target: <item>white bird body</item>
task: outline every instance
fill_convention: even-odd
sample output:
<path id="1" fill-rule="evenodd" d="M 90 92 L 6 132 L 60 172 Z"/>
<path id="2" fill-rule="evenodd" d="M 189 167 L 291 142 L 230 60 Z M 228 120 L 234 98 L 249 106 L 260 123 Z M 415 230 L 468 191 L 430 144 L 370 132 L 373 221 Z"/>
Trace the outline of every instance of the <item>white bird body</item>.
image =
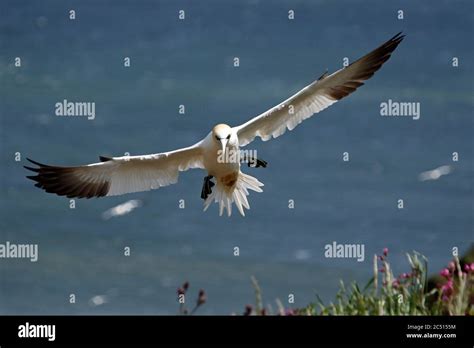
<path id="1" fill-rule="evenodd" d="M 404 37 L 400 33 L 370 53 L 346 67 L 330 75 L 325 73 L 318 79 L 281 103 L 237 127 L 231 127 L 225 124 L 217 124 L 205 138 L 192 146 L 173 151 L 142 156 L 100 157 L 101 162 L 77 167 L 62 167 L 45 165 L 31 160 L 38 168 L 24 167 L 38 174 L 27 177 L 37 182 L 36 186 L 48 192 L 69 197 L 88 198 L 118 195 L 160 188 L 177 182 L 179 172 L 194 168 L 204 169 L 208 175 L 204 181 L 201 197 L 205 199 L 204 211 L 213 201 L 219 203 L 220 216 L 225 208 L 230 217 L 233 202 L 241 214 L 245 216 L 243 208 L 250 209 L 247 198 L 249 189 L 261 193 L 263 184 L 253 177 L 241 172 L 241 163 L 240 148 L 250 143 L 258 136 L 264 141 L 281 136 L 287 129 L 291 131 L 304 120 L 321 111 L 353 92 L 375 73 L 389 57 Z M 256 160 L 257 166 L 266 167 L 266 162 L 255 158 L 246 158 L 245 161 Z M 210 180 L 215 178 L 215 184 Z"/>
<path id="2" fill-rule="evenodd" d="M 240 161 L 219 161 L 220 156 L 219 155 L 223 148 L 221 143 L 214 141 L 214 132 L 210 132 L 202 142 L 198 146 L 202 149 L 203 155 L 203 165 L 209 175 L 216 177 L 220 177 L 240 171 Z M 240 149 L 236 133 L 228 126 L 231 132 L 231 137 L 225 145 L 224 154 L 234 152 L 240 157 L 239 150 Z M 220 126 L 225 126 L 223 125 L 219 125 L 214 128 Z"/>
<path id="3" fill-rule="evenodd" d="M 218 202 L 221 216 L 225 208 L 230 217 L 232 208 L 232 203 L 235 203 L 240 213 L 244 216 L 244 208 L 250 208 L 246 197 L 249 189 L 258 192 L 263 192 L 259 187 L 264 185 L 253 177 L 243 173 L 240 169 L 241 164 L 239 140 L 236 129 L 224 124 L 220 124 L 215 126 L 202 142 L 197 145 L 201 150 L 203 154 L 203 165 L 209 176 L 216 178 L 216 187 L 205 200 L 205 211 L 213 201 Z"/>

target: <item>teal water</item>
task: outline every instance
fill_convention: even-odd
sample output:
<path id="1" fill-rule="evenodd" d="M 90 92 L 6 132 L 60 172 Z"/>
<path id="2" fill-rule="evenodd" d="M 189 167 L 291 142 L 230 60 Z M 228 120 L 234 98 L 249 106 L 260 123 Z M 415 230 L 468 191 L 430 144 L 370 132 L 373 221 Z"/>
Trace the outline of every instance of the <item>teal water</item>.
<path id="1" fill-rule="evenodd" d="M 177 1 L 2 1 L 0 9 L 0 170 L 0 242 L 38 243 L 39 261 L 0 259 L 0 314 L 156 313 L 177 314 L 176 288 L 189 279 L 193 295 L 202 287 L 209 298 L 201 314 L 240 313 L 254 298 L 250 275 L 260 281 L 265 301 L 275 307 L 275 299 L 286 300 L 289 293 L 295 294 L 295 306 L 303 306 L 320 295 L 325 301 L 333 298 L 340 280 L 366 282 L 371 275 L 371 256 L 387 246 L 396 272 L 408 269 L 405 253 L 415 249 L 428 257 L 433 272 L 449 261 L 452 246 L 464 250 L 473 239 L 473 22 L 472 1 L 409 2 L 347 1 Z M 257 141 L 251 145 L 269 164 L 269 169 L 244 169 L 264 183 L 264 194 L 251 193 L 248 216 L 219 217 L 215 205 L 204 213 L 200 196 L 203 171 L 181 173 L 179 184 L 155 191 L 95 200 L 78 200 L 72 210 L 67 199 L 38 191 L 26 177 L 25 157 L 62 166 L 95 162 L 98 156 L 162 152 L 191 144 L 203 138 L 214 124 L 226 121 L 235 126 L 280 102 L 325 72 L 340 69 L 343 57 L 358 58 L 403 29 L 407 36 L 392 58 L 362 89 L 280 138 L 266 143 Z M 54 104 L 63 100 L 96 102 L 96 120 L 61 118 L 54 116 Z M 379 104 L 389 99 L 422 103 L 420 120 L 380 117 Z M 365 244 L 366 261 L 324 258 L 324 246 L 331 242 Z M 104 221 L 101 212 L 130 199 L 141 199 L 145 205 L 127 215 Z M 454 172 L 435 181 L 419 182 L 418 173 L 447 164 L 452 165 Z M 93 306 L 90 298 L 103 294 L 108 302 Z M 177 20 L 178 9 L 186 9 L 186 21 Z M 13 67 L 14 57 L 22 57 L 22 68 Z M 295 21 L 287 20 L 288 9 L 295 9 Z M 68 10 L 76 9 L 76 20 L 68 20 Z M 122 67 L 125 56 L 131 57 L 131 68 Z M 404 198 L 405 209 L 397 210 L 397 199 Z M 344 151 L 350 152 L 350 163 L 341 161 Z M 396 19 L 398 9 L 404 9 L 405 20 Z M 241 67 L 233 68 L 232 59 L 239 56 Z M 186 105 L 186 115 L 178 114 L 179 104 Z M 452 57 L 459 57 L 459 67 L 452 68 Z M 459 152 L 459 162 L 452 162 L 451 153 Z M 69 294 L 76 294 L 76 304 L 69 304 Z M 178 200 L 185 199 L 186 209 L 179 209 Z M 295 209 L 287 209 L 289 199 L 295 200 Z M 22 162 L 14 162 L 15 152 L 21 153 Z M 232 255 L 235 246 L 240 247 L 240 257 Z M 122 255 L 126 246 L 131 248 L 131 256 Z"/>

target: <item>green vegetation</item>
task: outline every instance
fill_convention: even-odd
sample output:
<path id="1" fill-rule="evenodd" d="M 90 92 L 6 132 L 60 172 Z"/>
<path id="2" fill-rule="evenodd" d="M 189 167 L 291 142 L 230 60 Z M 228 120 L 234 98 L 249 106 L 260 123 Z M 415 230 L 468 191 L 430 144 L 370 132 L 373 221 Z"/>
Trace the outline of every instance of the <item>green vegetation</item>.
<path id="1" fill-rule="evenodd" d="M 363 289 L 355 282 L 347 286 L 341 281 L 340 289 L 336 295 L 335 301 L 326 304 L 317 296 L 317 300 L 302 308 L 286 308 L 280 300 L 276 300 L 276 312 L 272 306 L 264 306 L 261 289 L 256 279 L 252 277 L 252 283 L 255 290 L 255 306 L 247 305 L 242 315 L 352 315 L 388 315 L 392 316 L 407 315 L 429 315 L 433 316 L 448 315 L 474 315 L 474 246 L 472 246 L 467 255 L 460 260 L 457 256 L 436 276 L 428 277 L 428 260 L 417 251 L 407 255 L 410 271 L 397 276 L 393 274 L 388 255 L 388 248 L 384 249 L 382 255 L 374 255 L 373 266 L 373 276 Z M 180 307 L 179 314 L 192 314 L 207 301 L 204 290 L 200 290 L 193 310 L 189 312 L 182 303 Z M 186 282 L 178 290 L 178 299 L 186 293 L 190 284 Z"/>
<path id="2" fill-rule="evenodd" d="M 391 269 L 388 259 L 388 251 L 385 250 L 383 256 L 374 256 L 374 276 L 362 291 L 357 283 L 353 283 L 347 288 L 341 280 L 341 287 L 336 296 L 336 301 L 325 306 L 320 300 L 296 312 L 300 314 L 317 315 L 474 315 L 474 309 L 472 301 L 474 295 L 473 285 L 474 281 L 474 269 L 470 270 L 473 265 L 465 264 L 463 270 L 458 258 L 451 262 L 448 267 L 441 271 L 444 280 L 433 286 L 429 285 L 427 270 L 427 261 L 424 256 L 416 252 L 406 255 L 412 271 L 395 277 Z M 380 262 L 382 268 L 378 268 Z"/>
<path id="3" fill-rule="evenodd" d="M 318 296 L 316 301 L 303 308 L 295 309 L 285 309 L 277 300 L 278 312 L 274 313 L 262 308 L 261 291 L 256 280 L 252 278 L 256 293 L 256 307 L 254 311 L 251 306 L 247 306 L 244 314 L 249 315 L 253 314 L 262 315 L 268 314 L 291 315 L 474 315 L 474 262 L 465 259 L 461 262 L 456 256 L 445 269 L 440 272 L 440 276 L 428 278 L 428 262 L 424 256 L 416 252 L 407 255 L 411 271 L 395 277 L 393 273 L 388 258 L 388 249 L 384 248 L 382 255 L 374 255 L 373 268 L 374 275 L 363 289 L 355 282 L 348 286 L 342 281 L 334 302 L 325 305 Z"/>

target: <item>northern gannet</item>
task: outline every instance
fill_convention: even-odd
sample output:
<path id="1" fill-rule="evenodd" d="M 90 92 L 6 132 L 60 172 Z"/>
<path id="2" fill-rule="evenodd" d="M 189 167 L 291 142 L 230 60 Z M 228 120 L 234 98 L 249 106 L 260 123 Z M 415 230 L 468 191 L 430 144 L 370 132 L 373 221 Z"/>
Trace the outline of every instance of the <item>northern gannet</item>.
<path id="1" fill-rule="evenodd" d="M 241 162 L 251 163 L 256 167 L 267 167 L 267 162 L 250 155 L 243 156 L 240 150 L 258 137 L 266 141 L 284 134 L 287 129 L 291 131 L 304 120 L 321 111 L 353 92 L 375 73 L 390 57 L 404 37 L 400 32 L 382 45 L 360 59 L 330 75 L 326 72 L 315 81 L 281 103 L 241 125 L 234 127 L 224 124 L 217 124 L 205 138 L 192 146 L 168 152 L 138 156 L 106 157 L 100 155 L 100 162 L 76 167 L 63 167 L 46 165 L 27 159 L 38 167 L 24 167 L 36 173 L 36 175 L 26 177 L 38 182 L 34 185 L 48 192 L 71 198 L 85 198 L 111 196 L 160 188 L 177 182 L 179 173 L 195 167 L 207 171 L 200 195 L 204 200 L 204 211 L 214 201 L 219 203 L 220 216 L 225 208 L 230 217 L 233 202 L 244 217 L 244 208 L 250 209 L 247 198 L 248 190 L 262 192 L 262 183 L 255 178 L 241 171 Z"/>

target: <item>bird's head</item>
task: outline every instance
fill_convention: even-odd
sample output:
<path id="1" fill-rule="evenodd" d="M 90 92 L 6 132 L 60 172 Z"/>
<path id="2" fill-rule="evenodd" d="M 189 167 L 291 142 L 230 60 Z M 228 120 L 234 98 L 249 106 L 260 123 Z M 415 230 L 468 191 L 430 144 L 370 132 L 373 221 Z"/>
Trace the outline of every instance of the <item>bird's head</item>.
<path id="1" fill-rule="evenodd" d="M 212 133 L 212 137 L 216 143 L 217 142 L 221 147 L 222 151 L 222 153 L 225 153 L 225 150 L 231 138 L 232 131 L 231 127 L 225 124 L 218 124 L 213 128 Z"/>

